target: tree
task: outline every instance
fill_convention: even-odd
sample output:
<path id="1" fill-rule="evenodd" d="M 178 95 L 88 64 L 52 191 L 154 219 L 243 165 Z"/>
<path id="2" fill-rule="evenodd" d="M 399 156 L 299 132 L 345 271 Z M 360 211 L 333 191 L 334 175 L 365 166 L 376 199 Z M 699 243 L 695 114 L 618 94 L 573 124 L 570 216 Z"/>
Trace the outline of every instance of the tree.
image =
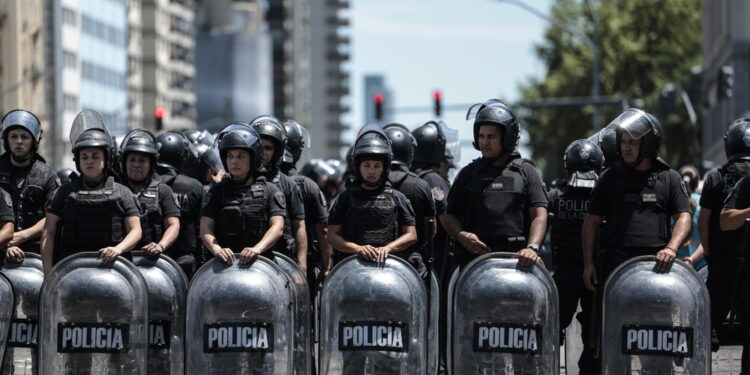
<path id="1" fill-rule="evenodd" d="M 670 83 L 687 88 L 693 75 L 690 69 L 701 62 L 701 0 L 606 0 L 587 2 L 595 6 L 598 14 L 599 49 L 601 65 L 601 95 L 615 95 L 629 98 L 631 107 L 641 103 L 643 109 L 657 116 L 663 125 L 665 135 L 662 139 L 662 156 L 674 166 L 693 162 L 695 129 L 690 123 L 683 105 L 674 106 L 675 110 L 664 117 L 659 111 L 659 93 Z M 592 79 L 592 51 L 581 39 L 552 24 L 545 32 L 545 41 L 535 47 L 538 56 L 546 66 L 546 76 L 540 80 L 533 79 L 520 86 L 523 101 L 543 98 L 591 95 Z M 588 106 L 581 108 L 548 108 L 522 112 L 522 120 L 534 143 L 545 147 L 534 147 L 534 158 L 546 171 L 546 179 L 567 174 L 555 160 L 561 159 L 564 149 L 571 141 L 593 135 L 592 120 L 594 107 Z M 557 0 L 551 11 L 551 17 L 561 24 L 591 36 L 594 25 L 586 4 L 575 0 Z M 620 108 L 602 106 L 601 122 L 603 127 L 620 113 Z"/>

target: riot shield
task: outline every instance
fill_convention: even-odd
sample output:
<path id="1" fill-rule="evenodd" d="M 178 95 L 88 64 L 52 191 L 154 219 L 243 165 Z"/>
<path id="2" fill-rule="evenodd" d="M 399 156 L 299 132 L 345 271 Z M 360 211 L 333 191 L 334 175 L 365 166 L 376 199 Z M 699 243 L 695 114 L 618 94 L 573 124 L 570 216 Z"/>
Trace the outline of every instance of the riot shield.
<path id="1" fill-rule="evenodd" d="M 25 259 L 17 263 L 7 261 L 0 269 L 0 273 L 6 276 L 13 286 L 15 293 L 15 315 L 10 328 L 10 334 L 8 338 L 5 359 L 0 374 L 38 374 L 37 361 L 39 296 L 44 277 L 41 257 L 37 254 L 26 252 Z"/>
<path id="2" fill-rule="evenodd" d="M 187 277 L 180 266 L 172 259 L 164 255 L 156 257 L 147 256 L 141 251 L 135 251 L 133 255 L 133 262 L 140 271 L 147 284 L 149 296 L 149 330 L 148 375 L 184 374 L 185 326 L 185 315 L 188 281 Z"/>
<path id="3" fill-rule="evenodd" d="M 0 304 L 0 363 L 4 363 L 4 358 L 6 351 L 6 343 L 8 338 L 15 305 L 15 300 L 13 288 L 11 283 L 4 275 L 0 274 L 0 301 L 7 301 L 7 303 Z"/>
<path id="4" fill-rule="evenodd" d="M 603 337 L 607 338 L 602 344 L 602 374 L 642 373 L 647 374 L 709 374 L 711 370 L 709 299 L 708 292 L 700 277 L 692 267 L 680 261 L 675 261 L 668 271 L 655 271 L 656 260 L 654 256 L 640 256 L 623 263 L 611 275 L 605 285 L 603 293 Z"/>
<path id="5" fill-rule="evenodd" d="M 415 270 L 406 261 L 389 255 L 384 263 L 379 264 L 365 260 L 359 256 L 350 256 L 336 265 L 325 281 L 321 294 L 321 326 L 319 350 L 320 374 L 427 374 L 427 349 L 425 344 L 427 332 L 426 312 L 429 302 L 423 282 Z"/>
<path id="6" fill-rule="evenodd" d="M 439 311 L 440 289 L 437 277 L 434 271 L 431 270 L 429 282 L 431 282 L 429 294 L 429 308 L 430 310 L 428 326 L 428 334 L 427 347 L 428 355 L 427 374 L 437 374 L 439 366 L 439 344 L 440 340 L 439 325 Z"/>
<path id="7" fill-rule="evenodd" d="M 253 374 L 288 375 L 293 373 L 294 313 L 292 308 L 294 299 L 291 282 L 284 271 L 277 265 L 263 256 L 258 256 L 247 264 L 240 264 L 237 259 L 231 266 L 215 258 L 203 265 L 193 277 L 188 293 L 187 306 L 187 357 L 187 375 L 224 374 Z"/>
<path id="8" fill-rule="evenodd" d="M 311 331 L 311 310 L 309 290 L 306 276 L 295 262 L 284 254 L 276 252 L 274 253 L 277 265 L 284 271 L 292 282 L 294 298 L 294 318 L 295 322 L 294 333 L 294 375 L 305 375 L 311 373 L 312 360 Z"/>
<path id="9" fill-rule="evenodd" d="M 119 257 L 113 262 L 101 262 L 98 252 L 83 252 L 69 256 L 57 264 L 50 272 L 43 283 L 40 298 L 39 333 L 39 349 L 40 373 L 54 375 L 60 374 L 73 375 L 106 374 L 129 375 L 145 375 L 148 346 L 148 291 L 145 281 L 136 267 L 125 258 Z"/>
<path id="10" fill-rule="evenodd" d="M 448 351 L 450 374 L 467 374 L 546 375 L 559 373 L 559 322 L 557 289 L 552 278 L 544 267 L 536 264 L 526 267 L 518 265 L 515 253 L 490 253 L 477 258 L 471 262 L 452 278 L 450 289 L 453 301 L 449 306 L 449 332 Z"/>

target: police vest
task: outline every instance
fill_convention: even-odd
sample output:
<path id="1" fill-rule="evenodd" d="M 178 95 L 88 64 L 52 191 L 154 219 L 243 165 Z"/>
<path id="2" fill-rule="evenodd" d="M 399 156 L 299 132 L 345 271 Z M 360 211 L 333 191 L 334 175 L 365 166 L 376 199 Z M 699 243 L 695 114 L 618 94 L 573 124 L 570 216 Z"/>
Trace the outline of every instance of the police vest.
<path id="1" fill-rule="evenodd" d="M 297 257 L 296 250 L 296 245 L 294 236 L 292 235 L 290 214 L 291 202 L 291 192 L 286 190 L 280 179 L 281 172 L 277 171 L 276 175 L 272 181 L 287 198 L 286 206 L 287 214 L 284 218 L 284 227 L 282 236 L 276 243 L 273 248 L 274 251 L 277 251 L 294 259 Z"/>
<path id="2" fill-rule="evenodd" d="M 582 264 L 582 248 L 581 235 L 583 223 L 588 209 L 589 198 L 592 188 L 577 188 L 568 186 L 556 191 L 555 207 L 550 207 L 550 211 L 554 213 L 550 235 L 555 264 Z"/>
<path id="3" fill-rule="evenodd" d="M 603 232 L 602 243 L 605 249 L 642 248 L 657 248 L 665 246 L 669 240 L 669 215 L 667 208 L 671 186 L 669 186 L 669 175 L 670 169 L 657 170 L 650 173 L 637 173 L 630 172 L 623 166 L 613 166 L 612 171 L 615 180 L 612 185 L 616 190 L 611 198 L 614 202 L 614 211 L 606 217 L 606 221 Z"/>
<path id="4" fill-rule="evenodd" d="M 394 188 L 404 194 L 411 203 L 415 211 L 416 221 L 417 242 L 411 248 L 423 251 L 427 243 L 426 224 L 426 219 L 423 207 L 418 207 L 415 200 L 416 196 L 416 186 L 420 178 L 415 173 L 396 170 L 391 170 L 389 173 L 389 180 Z"/>
<path id="5" fill-rule="evenodd" d="M 200 201 L 201 197 L 199 196 L 197 202 L 192 202 L 188 193 L 192 193 L 191 184 L 193 178 L 180 174 L 166 174 L 159 176 L 161 181 L 171 187 L 175 198 L 179 205 L 180 213 L 180 230 L 178 236 L 173 245 L 166 249 L 166 254 L 175 259 L 183 255 L 196 254 L 196 248 L 202 245 L 198 236 Z"/>
<path id="6" fill-rule="evenodd" d="M 483 175 L 478 164 L 472 177 L 470 191 L 469 208 L 463 220 L 466 226 L 483 241 L 491 247 L 495 244 L 505 251 L 514 251 L 519 250 L 525 246 L 529 224 L 528 219 L 527 195 L 525 191 L 525 178 L 522 167 L 525 161 L 519 157 L 509 162 L 496 177 Z M 489 165 L 489 169 L 498 168 Z"/>
<path id="7" fill-rule="evenodd" d="M 720 205 L 717 207 L 709 207 L 712 211 L 709 223 L 710 232 L 709 237 L 709 243 L 712 254 L 718 254 L 736 251 L 739 244 L 730 243 L 737 237 L 732 235 L 737 232 L 731 231 L 728 233 L 721 230 L 719 225 L 720 217 L 720 213 L 723 207 L 723 203 L 730 192 L 739 180 L 746 176 L 750 176 L 750 162 L 743 160 L 744 161 L 731 162 L 724 165 L 717 170 L 718 175 L 720 182 L 721 196 Z"/>
<path id="8" fill-rule="evenodd" d="M 231 186 L 229 181 L 221 182 L 219 186 L 221 190 L 221 207 L 216 228 L 216 236 L 220 246 L 224 248 L 229 248 L 238 254 L 243 248 L 255 246 L 262 238 L 268 229 L 268 214 L 266 210 L 265 178 L 259 176 L 247 191 L 237 191 L 247 187 L 241 186 Z"/>
<path id="9" fill-rule="evenodd" d="M 0 172 L 0 187 L 10 193 L 20 191 L 19 196 L 13 198 L 18 200 L 15 212 L 16 223 L 16 231 L 27 229 L 31 227 L 46 216 L 44 212 L 46 195 L 45 189 L 50 169 L 47 165 L 37 159 L 33 164 L 21 187 L 16 186 L 12 174 L 7 172 Z"/>
<path id="10" fill-rule="evenodd" d="M 369 194 L 356 185 L 349 185 L 348 190 L 348 209 L 345 215 L 343 230 L 343 238 L 358 245 L 371 245 L 375 247 L 383 247 L 398 238 L 398 218 L 396 204 L 392 188 L 387 186 L 378 194 Z"/>
<path id="11" fill-rule="evenodd" d="M 137 195 L 138 200 L 140 204 L 140 220 L 142 231 L 142 237 L 138 246 L 143 246 L 152 242 L 157 242 L 162 238 L 163 230 L 163 219 L 161 207 L 159 199 L 158 187 L 161 182 L 152 179 L 147 187 L 140 191 Z"/>
<path id="12" fill-rule="evenodd" d="M 55 263 L 69 255 L 84 251 L 97 251 L 102 248 L 116 245 L 124 238 L 124 211 L 118 201 L 122 198 L 119 190 L 115 188 L 114 178 L 110 176 L 106 180 L 103 188 L 95 190 L 87 190 L 82 181 L 77 182 L 76 190 L 72 191 L 65 200 L 60 221 L 60 227 L 54 253 Z"/>

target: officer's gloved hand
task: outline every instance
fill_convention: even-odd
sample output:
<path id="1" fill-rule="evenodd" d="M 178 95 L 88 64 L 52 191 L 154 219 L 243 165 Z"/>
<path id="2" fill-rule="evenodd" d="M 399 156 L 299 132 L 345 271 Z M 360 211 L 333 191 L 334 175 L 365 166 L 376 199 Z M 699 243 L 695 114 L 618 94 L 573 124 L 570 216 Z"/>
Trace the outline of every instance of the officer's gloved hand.
<path id="1" fill-rule="evenodd" d="M 25 254 L 19 247 L 13 246 L 9 246 L 7 249 L 6 253 L 6 257 L 5 257 L 8 261 L 16 263 L 20 262 L 25 258 Z"/>
<path id="2" fill-rule="evenodd" d="M 676 251 L 670 248 L 666 247 L 659 251 L 656 255 L 656 259 L 657 263 L 656 268 L 659 271 L 665 271 L 669 269 L 674 260 L 676 256 Z"/>
<path id="3" fill-rule="evenodd" d="M 518 260 L 519 265 L 524 266 L 529 266 L 537 262 L 542 263 L 542 259 L 534 249 L 526 248 L 521 250 L 517 253 L 519 261 Z"/>
<path id="4" fill-rule="evenodd" d="M 115 260 L 122 252 L 115 247 L 106 247 L 99 250 L 100 255 L 100 259 L 104 262 L 111 262 Z"/>

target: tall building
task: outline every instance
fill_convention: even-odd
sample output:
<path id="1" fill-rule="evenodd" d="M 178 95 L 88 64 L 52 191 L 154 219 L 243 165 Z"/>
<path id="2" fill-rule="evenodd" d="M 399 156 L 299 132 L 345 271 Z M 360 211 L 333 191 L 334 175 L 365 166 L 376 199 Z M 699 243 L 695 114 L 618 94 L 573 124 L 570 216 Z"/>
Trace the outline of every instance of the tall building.
<path id="1" fill-rule="evenodd" d="M 142 128 L 148 124 L 144 124 L 143 91 L 143 53 L 142 46 L 143 42 L 142 35 L 142 17 L 141 0 L 128 0 L 128 12 L 127 16 L 128 32 L 128 67 L 127 71 L 128 101 L 128 125 L 129 129 Z"/>
<path id="2" fill-rule="evenodd" d="M 750 110 L 750 47 L 750 25 L 745 18 L 750 12 L 750 2 L 743 0 L 703 0 L 702 42 L 703 78 L 702 90 L 703 104 L 703 121 L 702 146 L 704 163 L 706 167 L 718 166 L 726 160 L 723 147 L 723 135 L 733 120 L 743 115 L 748 115 Z"/>
<path id="3" fill-rule="evenodd" d="M 309 124 L 305 124 L 313 135 L 311 141 L 311 154 L 320 158 L 340 158 L 343 150 L 348 146 L 341 139 L 342 133 L 350 126 L 343 123 L 341 116 L 350 110 L 345 100 L 350 93 L 349 84 L 349 74 L 346 70 L 345 66 L 349 59 L 349 47 L 350 39 L 346 32 L 350 24 L 346 12 L 349 8 L 349 0 L 312 0 L 310 8 L 310 48 L 311 62 L 310 66 L 311 120 Z"/>
<path id="4" fill-rule="evenodd" d="M 193 0 L 141 0 L 142 26 L 141 32 L 142 44 L 143 120 L 145 127 L 159 130 L 195 128 L 196 114 L 196 97 L 194 88 L 195 70 L 195 28 L 194 23 L 195 5 Z M 154 114 L 157 108 L 164 108 L 163 129 L 155 129 Z"/>

